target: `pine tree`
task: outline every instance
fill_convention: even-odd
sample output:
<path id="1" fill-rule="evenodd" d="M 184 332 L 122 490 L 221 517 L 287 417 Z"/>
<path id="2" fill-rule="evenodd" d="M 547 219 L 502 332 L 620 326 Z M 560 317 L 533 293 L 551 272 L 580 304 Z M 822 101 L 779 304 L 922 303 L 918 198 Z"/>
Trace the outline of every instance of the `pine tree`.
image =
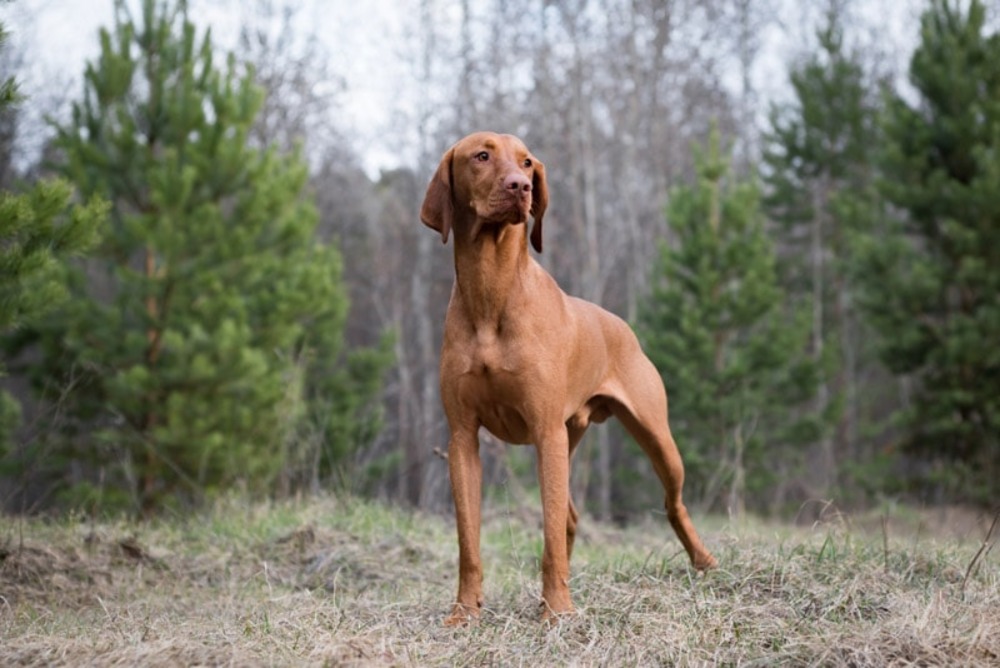
<path id="1" fill-rule="evenodd" d="M 96 242 L 104 219 L 106 205 L 96 198 L 86 205 L 72 204 L 73 192 L 70 184 L 60 180 L 49 180 L 38 183 L 24 193 L 0 192 L 0 333 L 8 333 L 17 328 L 27 326 L 66 297 L 66 291 L 60 279 L 60 273 L 67 258 L 83 253 Z M 8 454 L 12 447 L 11 434 L 17 425 L 20 413 L 18 402 L 6 392 L 0 392 L 0 454 Z M 20 101 L 13 76 L 5 76 L 0 82 L 0 113 L 6 112 Z M 0 50 L 6 37 L 4 27 L 0 23 Z M 0 361 L 0 377 L 6 372 Z"/>
<path id="2" fill-rule="evenodd" d="M 220 69 L 208 33 L 199 36 L 182 3 L 143 0 L 138 22 L 122 0 L 117 1 L 114 29 L 100 31 L 100 57 L 86 68 L 84 98 L 73 106 L 72 121 L 58 129 L 57 144 L 63 155 L 62 171 L 86 194 L 101 194 L 111 202 L 111 231 L 98 251 L 100 260 L 72 277 L 73 304 L 37 332 L 43 360 L 34 371 L 45 387 L 58 389 L 67 420 L 45 463 L 78 495 L 100 494 L 105 504 L 125 504 L 149 513 L 164 503 L 191 501 L 238 483 L 254 493 L 269 490 L 282 476 L 335 465 L 371 423 L 360 414 L 377 387 L 382 366 L 367 352 L 349 359 L 342 347 L 347 306 L 338 251 L 315 240 L 316 211 L 304 192 L 308 171 L 301 157 L 252 148 L 247 138 L 263 95 L 231 55 Z M 309 427 L 321 436 L 308 447 L 302 433 Z"/>
<path id="3" fill-rule="evenodd" d="M 832 7 L 817 35 L 818 49 L 806 60 L 792 69 L 789 77 L 795 100 L 789 104 L 772 107 L 764 154 L 765 210 L 775 223 L 781 259 L 779 271 L 791 299 L 811 306 L 811 352 L 822 373 L 814 411 L 826 428 L 817 449 L 827 487 L 844 481 L 846 470 L 857 470 L 866 459 L 860 447 L 861 431 L 878 417 L 871 415 L 874 392 L 886 393 L 885 382 L 872 377 L 870 369 L 877 366 L 860 321 L 851 278 L 852 236 L 870 220 L 879 203 L 874 186 L 875 154 L 878 144 L 878 102 L 859 59 L 845 48 L 842 10 Z"/>
<path id="4" fill-rule="evenodd" d="M 728 179 L 726 161 L 721 157 L 718 135 L 713 133 L 706 152 L 697 156 L 699 183 L 673 191 L 667 213 L 669 227 L 677 237 L 676 248 L 663 247 L 655 270 L 654 291 L 641 312 L 639 331 L 649 355 L 663 375 L 670 400 L 670 423 L 682 448 L 691 488 L 710 503 L 725 501 L 732 512 L 739 512 L 747 498 L 757 507 L 780 503 L 778 478 L 795 472 L 773 465 L 773 461 L 789 467 L 800 461 L 800 444 L 815 436 L 816 425 L 794 416 L 793 410 L 814 395 L 817 374 L 807 355 L 808 322 L 799 314 L 787 312 L 784 295 L 777 282 L 774 251 L 765 233 L 758 186 L 750 182 L 738 183 Z"/>
<path id="5" fill-rule="evenodd" d="M 908 75 L 917 96 L 892 95 L 885 116 L 886 144 L 881 161 L 884 174 L 879 190 L 901 215 L 881 236 L 868 236 L 860 247 L 868 317 L 880 334 L 880 356 L 894 372 L 912 378 L 916 386 L 911 405 L 899 417 L 909 434 L 906 444 L 910 452 L 931 465 L 930 470 L 953 496 L 985 502 L 996 501 L 996 482 L 1000 477 L 1000 298 L 1000 35 L 985 33 L 985 9 L 979 0 L 973 0 L 965 11 L 944 0 L 934 0 L 921 18 L 921 41 L 912 58 Z"/>

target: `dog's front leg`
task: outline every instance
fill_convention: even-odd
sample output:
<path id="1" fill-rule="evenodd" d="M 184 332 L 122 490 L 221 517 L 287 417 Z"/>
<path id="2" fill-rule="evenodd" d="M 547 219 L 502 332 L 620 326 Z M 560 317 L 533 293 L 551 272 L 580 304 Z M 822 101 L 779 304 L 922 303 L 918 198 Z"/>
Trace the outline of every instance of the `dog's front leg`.
<path id="1" fill-rule="evenodd" d="M 553 616 L 573 611 L 568 585 L 569 575 L 569 564 L 567 544 L 567 525 L 569 498 L 569 449 L 568 436 L 564 425 L 560 424 L 545 433 L 537 442 L 538 473 L 543 510 L 544 532 L 544 549 L 542 561 L 543 597 L 543 619 L 551 620 Z"/>
<path id="2" fill-rule="evenodd" d="M 453 430 L 448 451 L 449 471 L 456 514 L 459 549 L 459 580 L 457 600 L 450 615 L 445 619 L 445 625 L 452 626 L 465 624 L 479 617 L 483 602 L 482 585 L 483 573 L 480 552 L 481 492 L 482 471 L 477 430 Z"/>

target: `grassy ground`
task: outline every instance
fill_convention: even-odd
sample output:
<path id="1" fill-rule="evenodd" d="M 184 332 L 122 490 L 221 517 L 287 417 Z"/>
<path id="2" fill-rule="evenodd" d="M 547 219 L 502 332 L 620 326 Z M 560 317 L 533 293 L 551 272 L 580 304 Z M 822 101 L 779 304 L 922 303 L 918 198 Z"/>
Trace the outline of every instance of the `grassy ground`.
<path id="1" fill-rule="evenodd" d="M 538 623 L 540 530 L 537 510 L 496 508 L 488 513 L 483 538 L 488 606 L 478 627 L 454 630 L 440 625 L 454 593 L 456 552 L 452 522 L 357 501 L 331 498 L 296 504 L 246 506 L 230 502 L 200 516 L 148 524 L 0 520 L 0 666 L 343 665 L 963 665 L 1000 665 L 1000 551 L 978 553 L 989 526 L 985 516 L 931 531 L 928 516 L 890 514 L 884 528 L 878 515 L 867 530 L 863 521 L 838 518 L 804 529 L 747 523 L 697 522 L 722 567 L 702 578 L 694 575 L 664 521 L 620 531 L 585 520 L 578 541 L 571 587 L 579 613 L 550 628 Z"/>

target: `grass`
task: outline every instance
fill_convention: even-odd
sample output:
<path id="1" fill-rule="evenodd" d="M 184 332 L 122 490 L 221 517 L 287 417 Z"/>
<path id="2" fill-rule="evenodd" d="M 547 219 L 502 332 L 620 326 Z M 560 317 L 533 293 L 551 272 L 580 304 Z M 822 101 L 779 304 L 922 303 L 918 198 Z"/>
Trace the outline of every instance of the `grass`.
<path id="1" fill-rule="evenodd" d="M 571 587 L 578 613 L 549 628 L 539 623 L 541 531 L 537 508 L 494 509 L 487 512 L 483 535 L 487 605 L 480 625 L 454 630 L 440 625 L 454 594 L 456 553 L 453 522 L 352 499 L 329 498 L 297 503 L 249 505 L 228 501 L 201 515 L 151 523 L 23 520 L 5 517 L 0 538 L 0 666 L 366 665 L 983 665 L 1000 663 L 1000 567 L 996 553 L 981 549 L 989 525 L 984 515 L 949 533 L 930 529 L 927 516 L 911 511 L 894 513 L 887 521 L 837 518 L 805 529 L 751 522 L 698 521 L 722 568 L 703 577 L 695 575 L 661 517 L 625 531 L 584 519 L 574 558 Z"/>

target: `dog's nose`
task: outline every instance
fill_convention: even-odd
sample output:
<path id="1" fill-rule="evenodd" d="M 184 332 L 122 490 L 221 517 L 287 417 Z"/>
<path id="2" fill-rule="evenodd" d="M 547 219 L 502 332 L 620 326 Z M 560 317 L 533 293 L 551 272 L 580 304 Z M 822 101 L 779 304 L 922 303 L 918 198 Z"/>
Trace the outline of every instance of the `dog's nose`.
<path id="1" fill-rule="evenodd" d="M 525 193 L 530 193 L 532 189 L 531 181 L 523 174 L 519 173 L 514 173 L 507 176 L 504 181 L 504 188 L 513 192 Z"/>

